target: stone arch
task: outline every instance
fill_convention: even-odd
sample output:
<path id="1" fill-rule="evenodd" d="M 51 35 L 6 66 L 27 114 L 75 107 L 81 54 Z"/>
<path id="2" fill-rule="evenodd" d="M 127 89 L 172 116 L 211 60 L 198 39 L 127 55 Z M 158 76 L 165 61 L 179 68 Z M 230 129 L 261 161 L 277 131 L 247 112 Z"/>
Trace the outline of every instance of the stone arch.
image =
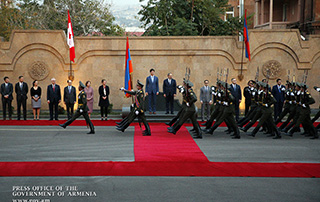
<path id="1" fill-rule="evenodd" d="M 14 71 L 17 62 L 23 55 L 31 51 L 37 50 L 41 50 L 49 52 L 55 56 L 60 62 L 62 67 L 63 67 L 64 61 L 64 59 L 62 55 L 53 47 L 46 44 L 40 43 L 36 43 L 34 44 L 30 44 L 25 46 L 18 51 L 15 55 L 12 60 L 13 68 Z"/>

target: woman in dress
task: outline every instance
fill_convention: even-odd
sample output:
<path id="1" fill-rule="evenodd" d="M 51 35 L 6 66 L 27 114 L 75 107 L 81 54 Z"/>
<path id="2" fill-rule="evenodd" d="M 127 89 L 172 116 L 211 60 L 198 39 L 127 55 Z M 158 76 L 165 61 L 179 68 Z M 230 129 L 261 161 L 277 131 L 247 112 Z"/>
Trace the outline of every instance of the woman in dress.
<path id="1" fill-rule="evenodd" d="M 33 83 L 33 88 L 32 86 L 30 91 L 31 97 L 31 102 L 33 110 L 34 120 L 39 120 L 39 117 L 41 105 L 41 89 L 38 85 L 38 81 L 36 80 L 34 80 Z"/>
<path id="2" fill-rule="evenodd" d="M 86 84 L 86 88 L 84 90 L 87 95 L 87 105 L 89 109 L 88 114 L 89 116 L 89 118 L 93 110 L 93 88 L 91 86 L 91 81 L 87 81 Z"/>
<path id="3" fill-rule="evenodd" d="M 104 79 L 100 82 L 102 82 L 102 84 L 99 88 L 99 94 L 100 96 L 99 103 L 101 115 L 101 120 L 107 120 L 107 113 L 109 105 L 109 88 L 106 84 L 106 80 Z"/>

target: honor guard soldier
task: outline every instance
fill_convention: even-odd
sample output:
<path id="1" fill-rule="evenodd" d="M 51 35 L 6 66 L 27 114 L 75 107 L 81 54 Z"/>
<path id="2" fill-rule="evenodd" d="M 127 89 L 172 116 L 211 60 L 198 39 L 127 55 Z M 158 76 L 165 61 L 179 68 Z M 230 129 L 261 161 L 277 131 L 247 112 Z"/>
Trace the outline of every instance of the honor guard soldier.
<path id="1" fill-rule="evenodd" d="M 90 132 L 86 134 L 94 134 L 95 132 L 94 127 L 88 115 L 88 111 L 89 109 L 87 105 L 87 96 L 85 92 L 84 91 L 85 86 L 80 80 L 79 82 L 79 91 L 80 91 L 78 95 L 78 108 L 73 117 L 63 124 L 58 124 L 62 127 L 65 128 L 69 125 L 75 120 L 82 115 L 85 119 L 90 128 Z"/>
<path id="2" fill-rule="evenodd" d="M 150 128 L 146 120 L 144 106 L 144 93 L 143 88 L 144 86 L 138 79 L 137 84 L 137 91 L 129 91 L 123 88 L 119 89 L 129 94 L 134 96 L 134 103 L 132 111 L 128 116 L 127 120 L 121 123 L 122 124 L 117 127 L 117 130 L 124 132 L 129 125 L 133 122 L 136 117 L 138 117 L 139 125 L 141 122 L 143 123 L 145 127 L 145 131 L 143 131 L 143 136 L 151 136 L 151 133 Z"/>
<path id="3" fill-rule="evenodd" d="M 197 98 L 192 88 L 193 84 L 193 83 L 188 80 L 184 80 L 184 85 L 185 93 L 183 93 L 183 103 L 182 105 L 184 109 L 181 113 L 179 119 L 176 123 L 172 128 L 170 128 L 168 132 L 175 134 L 190 117 L 190 119 L 194 128 L 195 134 L 192 138 L 202 138 L 202 133 L 200 129 L 200 127 L 196 119 L 196 115 L 195 104 L 194 104 L 197 100 Z"/>

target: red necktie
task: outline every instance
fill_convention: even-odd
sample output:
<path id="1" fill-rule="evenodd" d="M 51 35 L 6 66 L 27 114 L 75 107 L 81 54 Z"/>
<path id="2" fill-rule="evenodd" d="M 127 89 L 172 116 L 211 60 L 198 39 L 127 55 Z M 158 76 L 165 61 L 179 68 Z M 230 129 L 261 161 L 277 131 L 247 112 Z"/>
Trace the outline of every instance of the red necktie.
<path id="1" fill-rule="evenodd" d="M 55 85 L 53 85 L 53 92 L 55 92 Z"/>

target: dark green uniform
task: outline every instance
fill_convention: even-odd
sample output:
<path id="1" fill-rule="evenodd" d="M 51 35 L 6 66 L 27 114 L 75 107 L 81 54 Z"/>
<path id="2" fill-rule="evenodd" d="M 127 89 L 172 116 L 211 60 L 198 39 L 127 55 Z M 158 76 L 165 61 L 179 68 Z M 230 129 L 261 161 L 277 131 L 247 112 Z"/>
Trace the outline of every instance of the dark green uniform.
<path id="1" fill-rule="evenodd" d="M 149 136 L 151 135 L 151 131 L 146 119 L 144 112 L 144 93 L 142 89 L 141 90 L 133 91 L 124 90 L 124 92 L 134 96 L 134 102 L 135 102 L 131 112 L 129 114 L 127 118 L 127 120 L 122 126 L 117 128 L 117 130 L 124 132 L 127 127 L 133 122 L 135 118 L 138 118 L 139 123 L 141 122 L 143 123 L 145 127 L 145 131 L 143 133 L 144 136 Z"/>
<path id="2" fill-rule="evenodd" d="M 229 90 L 226 90 L 226 92 L 221 91 L 221 103 L 222 105 L 220 107 L 222 110 L 221 116 L 218 117 L 216 122 L 215 123 L 210 129 L 205 132 L 212 135 L 213 133 L 218 126 L 223 122 L 228 122 L 228 123 L 230 126 L 234 133 L 234 138 L 240 139 L 240 133 L 235 121 L 234 114 L 235 116 L 234 98 L 231 94 Z"/>
<path id="3" fill-rule="evenodd" d="M 196 119 L 196 115 L 195 104 L 194 104 L 197 100 L 197 98 L 195 94 L 192 89 L 193 88 L 189 88 L 185 91 L 187 92 L 183 94 L 183 105 L 182 103 L 183 109 L 179 119 L 174 126 L 170 132 L 171 132 L 174 134 L 180 129 L 183 124 L 184 123 L 189 119 L 190 119 L 192 123 L 196 134 L 194 137 L 195 138 L 202 138 L 202 133 L 200 129 L 200 127 Z"/>
<path id="4" fill-rule="evenodd" d="M 298 102 L 299 107 L 300 105 L 299 116 L 293 128 L 289 131 L 289 135 L 292 136 L 294 132 L 298 131 L 300 124 L 302 124 L 304 128 L 304 130 L 309 132 L 313 137 L 312 139 L 314 139 L 318 138 L 318 135 L 316 130 L 311 120 L 310 115 L 311 114 L 310 105 L 315 103 L 315 100 L 314 100 L 309 92 L 302 92 L 300 96 L 300 102 Z"/>
<path id="5" fill-rule="evenodd" d="M 64 128 L 65 128 L 69 125 L 75 120 L 82 115 L 85 119 L 90 128 L 90 130 L 89 134 L 93 134 L 95 133 L 93 124 L 92 123 L 88 115 L 88 111 L 89 109 L 87 105 L 87 96 L 83 89 L 82 89 L 78 95 L 78 108 L 74 114 L 73 117 L 63 124 L 59 125 Z"/>

